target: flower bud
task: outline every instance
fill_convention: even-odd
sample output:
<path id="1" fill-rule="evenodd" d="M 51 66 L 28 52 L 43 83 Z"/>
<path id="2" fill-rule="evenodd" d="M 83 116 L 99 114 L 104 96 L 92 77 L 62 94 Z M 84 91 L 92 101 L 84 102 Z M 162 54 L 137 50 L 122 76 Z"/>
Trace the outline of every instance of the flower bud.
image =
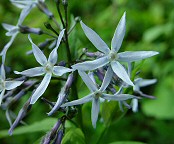
<path id="1" fill-rule="evenodd" d="M 40 10 L 44 13 L 50 18 L 54 17 L 52 13 L 52 12 L 49 11 L 45 3 L 41 1 L 39 1 L 38 5 L 37 5 Z"/>
<path id="2" fill-rule="evenodd" d="M 20 25 L 19 28 L 20 28 L 20 32 L 24 34 L 34 33 L 35 34 L 39 35 L 43 34 L 42 30 L 39 28 L 31 28 L 27 26 L 24 26 Z"/>

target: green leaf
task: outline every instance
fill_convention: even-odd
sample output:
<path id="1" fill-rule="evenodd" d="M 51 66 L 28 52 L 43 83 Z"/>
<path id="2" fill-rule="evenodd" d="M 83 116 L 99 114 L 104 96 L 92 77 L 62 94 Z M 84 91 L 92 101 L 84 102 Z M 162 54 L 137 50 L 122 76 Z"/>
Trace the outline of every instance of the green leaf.
<path id="1" fill-rule="evenodd" d="M 81 129 L 77 128 L 70 128 L 65 134 L 64 138 L 63 136 L 62 144 L 85 144 L 85 138 L 83 132 L 82 133 Z"/>
<path id="2" fill-rule="evenodd" d="M 126 113 L 121 112 L 120 108 L 119 110 L 118 102 L 114 101 L 108 101 L 110 102 L 105 101 L 103 104 L 102 108 L 102 112 L 101 115 L 103 119 L 106 126 L 110 125 L 113 120 L 114 120 L 114 123 L 117 119 L 118 120 Z"/>
<path id="3" fill-rule="evenodd" d="M 41 121 L 36 122 L 30 125 L 24 126 L 19 127 L 14 130 L 13 135 L 19 135 L 28 133 L 43 132 L 49 131 L 52 127 L 57 121 L 57 119 L 55 118 L 48 118 L 46 119 L 45 119 Z M 9 136 L 8 131 L 9 130 L 3 130 L 1 131 L 0 132 L 0 138 L 8 137 Z"/>
<path id="4" fill-rule="evenodd" d="M 119 142 L 113 142 L 109 144 L 146 144 L 142 142 L 129 141 L 121 141 Z"/>
<path id="5" fill-rule="evenodd" d="M 142 107 L 145 114 L 149 116 L 155 117 L 159 119 L 174 119 L 174 96 L 173 98 L 174 90 L 173 79 L 173 75 L 168 75 L 170 76 L 163 78 L 165 79 L 161 79 L 158 85 L 156 86 L 158 86 L 155 91 L 154 95 L 157 96 L 157 99 L 153 100 L 144 101 Z"/>

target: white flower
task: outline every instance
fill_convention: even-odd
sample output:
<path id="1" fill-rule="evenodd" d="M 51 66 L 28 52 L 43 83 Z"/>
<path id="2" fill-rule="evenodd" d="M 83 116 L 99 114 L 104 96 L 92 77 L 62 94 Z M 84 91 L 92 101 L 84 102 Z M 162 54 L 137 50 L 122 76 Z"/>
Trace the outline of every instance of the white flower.
<path id="1" fill-rule="evenodd" d="M 2 100 L 6 89 L 7 90 L 11 90 L 21 85 L 24 81 L 6 81 L 5 70 L 4 71 L 4 66 L 2 63 L 1 67 L 0 82 L 0 106 L 2 102 Z"/>
<path id="2" fill-rule="evenodd" d="M 22 71 L 23 72 L 19 72 L 15 71 L 16 74 L 20 74 L 25 75 L 31 77 L 45 75 L 42 81 L 38 87 L 33 94 L 31 98 L 30 104 L 34 104 L 38 99 L 38 98 L 42 96 L 42 95 L 45 91 L 48 86 L 48 85 L 50 82 L 52 75 L 58 76 L 62 76 L 64 74 L 68 72 L 71 72 L 72 70 L 68 68 L 61 66 L 55 66 L 55 65 L 57 61 L 58 56 L 57 54 L 57 50 L 59 46 L 64 33 L 64 28 L 60 33 L 59 37 L 58 38 L 56 47 L 53 49 L 49 56 L 48 61 L 47 59 L 43 53 L 32 41 L 30 37 L 29 35 L 29 37 L 30 43 L 31 41 L 33 53 L 37 61 L 41 66 Z"/>
<path id="3" fill-rule="evenodd" d="M 12 44 L 14 40 L 19 32 L 19 27 L 23 22 L 25 18 L 28 14 L 30 10 L 31 7 L 27 7 L 26 9 L 23 9 L 21 13 L 16 26 L 4 23 L 2 25 L 4 28 L 5 29 L 7 30 L 6 35 L 7 36 L 11 36 L 11 37 L 10 41 L 6 44 L 0 54 L 2 57 L 2 63 L 3 63 L 5 62 L 6 54 L 7 51 Z"/>
<path id="4" fill-rule="evenodd" d="M 83 71 L 78 70 L 79 74 L 91 92 L 90 94 L 80 99 L 65 103 L 61 107 L 77 105 L 89 102 L 90 101 L 92 101 L 92 107 L 91 114 L 92 124 L 95 129 L 96 125 L 96 124 L 98 117 L 100 105 L 100 101 L 99 98 L 104 98 L 102 99 L 110 100 L 121 101 L 133 98 L 135 98 L 135 96 L 127 94 L 123 94 L 115 95 L 105 94 L 104 92 L 107 87 L 109 84 L 112 78 L 113 72 L 111 68 L 109 67 L 105 75 L 104 79 L 100 88 L 98 89 L 96 85 L 92 79 Z"/>
<path id="5" fill-rule="evenodd" d="M 97 59 L 92 61 L 88 61 L 80 63 L 78 63 L 72 66 L 73 69 L 75 69 L 84 71 L 93 70 L 109 64 L 109 65 L 117 76 L 125 82 L 130 85 L 134 86 L 134 85 L 130 79 L 125 69 L 120 63 L 120 61 L 123 62 L 131 62 L 141 60 L 155 55 L 159 53 L 158 52 L 152 51 L 144 51 L 130 52 L 130 51 L 118 53 L 118 52 L 120 48 L 125 34 L 126 26 L 126 13 L 124 13 L 115 31 L 114 35 L 112 39 L 111 45 L 111 49 L 109 49 L 109 48 L 105 42 L 99 37 L 99 35 L 81 21 L 81 25 L 83 30 L 85 34 L 92 43 L 99 51 L 103 53 L 103 54 L 104 55 Z"/>

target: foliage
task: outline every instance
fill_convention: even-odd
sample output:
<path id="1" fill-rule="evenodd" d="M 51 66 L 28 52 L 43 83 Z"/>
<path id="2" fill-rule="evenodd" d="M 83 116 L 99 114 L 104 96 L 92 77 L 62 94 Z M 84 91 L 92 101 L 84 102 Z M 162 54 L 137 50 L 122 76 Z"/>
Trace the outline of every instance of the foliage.
<path id="1" fill-rule="evenodd" d="M 65 134 L 62 143 L 91 143 L 125 144 L 130 143 L 134 144 L 143 143 L 164 143 L 168 144 L 173 142 L 173 120 L 174 116 L 173 109 L 174 96 L 173 98 L 174 88 L 173 82 L 174 72 L 173 68 L 174 62 L 174 44 L 173 40 L 174 22 L 174 12 L 173 8 L 174 4 L 173 0 L 163 0 L 155 1 L 145 0 L 141 2 L 134 0 L 112 0 L 108 1 L 102 0 L 101 1 L 89 0 L 84 2 L 74 1 L 68 1 L 68 13 L 69 27 L 73 26 L 75 17 L 80 16 L 84 23 L 97 32 L 105 42 L 109 46 L 116 26 L 125 10 L 127 15 L 126 22 L 126 34 L 120 52 L 127 51 L 143 51 L 141 50 L 152 51 L 150 50 L 161 52 L 158 56 L 142 62 L 136 62 L 132 73 L 131 80 L 135 78 L 136 73 L 140 72 L 139 76 L 150 79 L 157 78 L 157 82 L 155 85 L 141 88 L 141 92 L 156 96 L 155 100 L 147 99 L 139 100 L 139 109 L 137 113 L 132 113 L 132 111 L 124 108 L 124 112 L 120 111 L 118 103 L 112 101 L 103 103 L 100 107 L 100 112 L 97 124 L 97 128 L 93 129 L 90 118 L 91 103 L 87 103 L 82 106 L 77 106 L 77 109 L 70 109 L 71 112 L 75 112 L 77 116 L 74 117 L 71 122 L 65 122 Z M 43 101 L 39 100 L 32 108 L 27 116 L 22 120 L 29 125 L 20 126 L 15 129 L 12 136 L 8 136 L 9 125 L 5 116 L 5 111 L 0 110 L 1 123 L 0 128 L 0 142 L 9 144 L 22 143 L 28 141 L 28 143 L 39 143 L 40 140 L 43 140 L 43 136 L 49 133 L 53 126 L 62 115 L 57 112 L 52 116 L 56 118 L 48 118 L 46 113 L 50 111 L 50 106 L 46 105 Z M 6 65 L 12 69 L 21 71 L 29 68 L 38 66 L 33 55 L 28 55 L 26 60 L 25 53 L 31 50 L 31 45 L 28 41 L 27 35 L 19 33 L 7 54 Z M 78 56 L 83 52 L 82 48 L 88 48 L 89 51 L 96 52 L 95 48 L 85 36 L 79 23 L 77 23 L 75 28 L 71 33 L 69 39 L 70 50 L 72 55 L 72 61 L 75 61 Z M 0 11 L 0 22 L 7 23 L 16 24 L 21 11 L 9 3 L 5 0 L 1 0 Z M 38 9 L 33 9 L 30 14 L 26 18 L 23 24 L 33 27 L 40 27 L 45 31 L 49 31 L 44 25 L 45 22 L 50 23 L 56 30 L 56 25 L 44 15 L 42 15 Z M 61 90 L 65 83 L 57 82 L 53 79 L 44 95 L 45 98 L 55 102 L 58 99 L 51 95 L 57 95 L 57 92 L 51 89 Z M 29 92 L 25 95 L 14 105 L 11 108 L 16 116 L 31 94 L 31 88 Z M 78 95 L 81 98 L 88 94 L 88 90 L 79 76 L 76 83 L 79 88 Z M 46 1 L 48 7 L 55 15 L 59 23 L 61 24 L 54 1 Z M 9 37 L 4 36 L 6 32 L 0 25 L 1 39 L 1 50 L 9 40 Z M 30 35 L 36 45 L 44 41 L 47 36 L 43 35 L 38 36 Z M 65 46 L 61 44 L 61 49 L 59 49 L 59 61 L 62 61 L 66 57 Z M 8 77 L 19 77 L 12 72 L 9 72 Z M 51 50 L 45 48 L 44 53 L 48 56 Z M 77 99 L 71 96 L 70 100 Z M 126 90 L 130 93 L 133 90 Z M 75 95 L 71 90 L 71 95 Z M 74 125 L 74 121 L 79 123 Z M 118 90 L 118 86 L 114 87 Z"/>

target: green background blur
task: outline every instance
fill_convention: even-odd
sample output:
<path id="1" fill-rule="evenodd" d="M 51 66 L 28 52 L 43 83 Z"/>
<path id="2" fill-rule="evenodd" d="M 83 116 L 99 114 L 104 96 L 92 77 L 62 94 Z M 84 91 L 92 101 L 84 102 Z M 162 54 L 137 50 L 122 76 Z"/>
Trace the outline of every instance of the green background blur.
<path id="1" fill-rule="evenodd" d="M 174 144 L 174 92 L 174 0 L 108 0 L 89 0 L 85 1 L 73 0 L 69 1 L 69 11 L 72 17 L 80 16 L 84 23 L 96 31 L 109 46 L 115 29 L 124 11 L 127 13 L 126 35 L 120 51 L 126 51 L 152 50 L 160 52 L 160 54 L 152 58 L 145 60 L 141 69 L 141 76 L 144 78 L 157 78 L 158 82 L 154 85 L 142 89 L 143 93 L 155 95 L 158 99 L 152 100 L 145 99 L 141 100 L 138 113 L 128 112 L 121 120 L 117 121 L 117 118 L 113 119 L 109 127 L 105 128 L 99 125 L 96 130 L 93 130 L 90 121 L 90 106 L 88 105 L 83 108 L 83 111 L 87 113 L 84 117 L 83 123 L 89 126 L 84 132 L 86 143 L 94 143 L 105 144 L 117 141 L 139 141 L 147 143 L 164 144 Z M 7 54 L 7 59 L 6 64 L 16 70 L 21 70 L 32 67 L 37 66 L 37 64 L 33 56 L 31 55 L 26 58 L 25 53 L 32 48 L 27 39 L 27 35 L 19 34 Z M 21 134 L 17 134 L 13 136 L 1 136 L 1 131 L 9 128 L 8 122 L 6 120 L 4 111 L 0 110 L 0 143 L 7 144 L 12 144 L 33 143 L 45 134 L 45 132 L 33 132 Z M 20 10 L 13 6 L 6 0 L 0 0 L 0 24 L 2 22 L 16 25 L 20 12 Z M 71 51 L 76 51 L 81 52 L 82 47 L 87 47 L 92 51 L 94 50 L 92 45 L 82 32 L 79 23 L 74 31 L 70 40 Z M 33 123 L 47 118 L 48 107 L 42 103 L 39 102 L 34 105 L 32 110 L 25 120 L 29 125 Z M 36 9 L 33 10 L 24 22 L 24 24 L 32 27 L 41 27 L 45 30 L 43 23 L 44 22 L 48 21 L 46 16 Z M 9 41 L 9 37 L 4 36 L 6 31 L 0 25 L 0 50 Z M 20 109 L 30 95 L 29 93 L 18 105 L 18 107 L 14 107 L 14 112 L 17 114 Z M 52 9 L 57 19 L 59 19 L 53 0 L 49 2 L 47 1 L 50 10 Z M 36 36 L 32 35 L 35 43 L 39 43 L 46 36 Z M 59 59 L 63 59 L 63 52 Z M 48 90 L 45 95 L 52 91 Z M 102 130 L 106 131 L 101 133 Z M 9 75 L 12 77 L 15 75 Z M 51 129 L 51 125 L 48 129 Z"/>

